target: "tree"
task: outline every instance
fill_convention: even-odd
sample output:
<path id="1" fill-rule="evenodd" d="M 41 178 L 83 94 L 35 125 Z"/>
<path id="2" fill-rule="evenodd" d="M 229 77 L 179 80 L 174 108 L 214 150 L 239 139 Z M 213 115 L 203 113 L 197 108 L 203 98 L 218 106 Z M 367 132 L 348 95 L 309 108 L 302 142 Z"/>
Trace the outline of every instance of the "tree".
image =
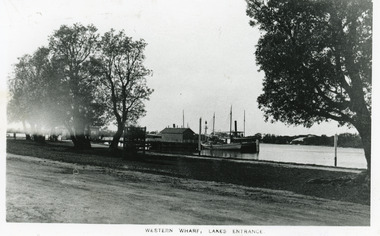
<path id="1" fill-rule="evenodd" d="M 22 57 L 17 59 L 20 61 L 14 66 L 14 73 L 8 82 L 8 86 L 11 98 L 8 103 L 7 110 L 7 116 L 9 121 L 18 122 L 22 122 L 24 129 L 24 131 L 27 135 L 27 140 L 30 136 L 28 130 L 27 132 L 26 124 L 28 116 L 28 94 L 27 88 L 29 88 L 28 84 L 29 84 L 31 80 L 29 70 L 29 63 L 31 56 L 29 55 L 25 55 Z"/>
<path id="2" fill-rule="evenodd" d="M 135 41 L 125 35 L 124 31 L 116 33 L 113 29 L 103 35 L 101 42 L 101 48 L 97 56 L 93 61 L 93 73 L 100 77 L 98 87 L 100 88 L 98 95 L 103 101 L 107 108 L 108 114 L 113 114 L 113 118 L 116 122 L 117 127 L 117 131 L 114 135 L 109 149 L 116 149 L 125 127 L 127 121 L 133 123 L 137 121 L 137 119 L 145 114 L 145 107 L 143 101 L 148 99 L 153 90 L 149 88 L 146 83 L 146 76 L 150 76 L 152 72 L 143 65 L 145 57 L 143 52 L 147 44 L 142 40 Z"/>
<path id="3" fill-rule="evenodd" d="M 49 39 L 49 47 L 52 53 L 52 60 L 57 72 L 61 72 L 54 75 L 60 77 L 61 85 L 59 95 L 61 99 L 60 107 L 65 111 L 64 124 L 70 133 L 71 138 L 74 144 L 75 148 L 80 149 L 90 148 L 91 147 L 89 138 L 85 132 L 89 125 L 97 124 L 102 124 L 102 117 L 104 110 L 102 106 L 96 102 L 95 94 L 97 90 L 94 79 L 89 75 L 90 60 L 99 46 L 97 30 L 94 25 L 84 26 L 79 24 L 75 24 L 71 27 L 64 25 L 59 28 Z"/>
<path id="4" fill-rule="evenodd" d="M 257 133 L 252 137 L 260 141 L 263 139 L 261 138 L 263 138 L 261 133 Z"/>
<path id="5" fill-rule="evenodd" d="M 346 125 L 354 126 L 360 134 L 365 153 L 369 175 L 371 167 L 371 103 L 372 77 L 371 73 L 372 65 L 372 2 L 367 0 L 247 0 L 247 15 L 251 18 L 250 25 L 258 27 L 263 33 L 259 40 L 256 51 L 256 59 L 260 69 L 266 73 L 263 85 L 264 93 L 258 97 L 259 108 L 263 110 L 266 120 L 276 121 L 309 127 L 315 123 L 331 120 L 336 120 L 341 125 Z"/>
<path id="6" fill-rule="evenodd" d="M 57 101 L 52 96 L 51 92 L 56 85 L 54 79 L 50 77 L 50 73 L 52 72 L 49 57 L 49 48 L 41 47 L 32 55 L 24 55 L 15 66 L 13 76 L 9 82 L 9 89 L 12 97 L 8 104 L 8 118 L 12 121 L 18 121 L 23 122 L 24 130 L 29 138 L 31 132 L 34 136 L 39 135 L 56 125 L 59 121 L 60 115 L 55 112 L 56 104 L 53 104 Z M 29 125 L 30 129 L 27 129 L 27 124 Z"/>

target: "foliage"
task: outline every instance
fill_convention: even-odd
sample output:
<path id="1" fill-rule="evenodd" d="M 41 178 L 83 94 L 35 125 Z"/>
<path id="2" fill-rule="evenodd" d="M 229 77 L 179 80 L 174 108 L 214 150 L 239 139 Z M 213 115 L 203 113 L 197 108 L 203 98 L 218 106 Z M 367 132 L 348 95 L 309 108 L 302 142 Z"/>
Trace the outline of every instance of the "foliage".
<path id="1" fill-rule="evenodd" d="M 319 136 L 315 135 L 305 135 L 285 136 L 270 134 L 264 134 L 260 142 L 274 144 L 290 144 L 294 140 L 298 138 L 305 138 L 301 141 L 295 143 L 297 144 L 307 145 L 328 146 L 334 146 L 334 136 L 329 136 L 323 135 Z M 343 147 L 362 148 L 360 137 L 358 134 L 344 133 L 338 135 L 338 146 Z"/>
<path id="2" fill-rule="evenodd" d="M 264 143 L 281 144 L 289 144 L 294 138 L 295 137 L 283 136 L 279 136 L 271 134 L 265 134 L 264 136 L 263 134 L 262 141 Z"/>
<path id="3" fill-rule="evenodd" d="M 9 90 L 11 95 L 11 99 L 8 104 L 8 117 L 11 121 L 28 123 L 31 129 L 30 133 L 37 134 L 50 129 L 55 126 L 60 122 L 61 114 L 56 105 L 58 101 L 52 92 L 57 84 L 55 77 L 51 77 L 52 67 L 49 58 L 49 48 L 40 47 L 33 55 L 24 55 L 15 66 L 14 75 L 13 79 L 9 81 Z"/>
<path id="4" fill-rule="evenodd" d="M 116 34 L 114 30 L 105 33 L 101 40 L 94 25 L 84 26 L 80 24 L 69 26 L 63 25 L 49 37 L 49 48 L 39 48 L 34 54 L 21 57 L 15 66 L 14 73 L 9 81 L 9 86 L 11 97 L 8 106 L 8 116 L 11 121 L 21 121 L 33 128 L 33 133 L 41 133 L 49 129 L 64 125 L 67 129 L 76 148 L 82 149 L 90 147 L 90 137 L 87 133 L 90 125 L 101 127 L 111 120 L 115 120 L 118 127 L 116 146 L 125 126 L 125 122 L 134 123 L 145 113 L 144 101 L 148 99 L 153 90 L 147 87 L 145 77 L 151 74 L 150 70 L 146 69 L 143 64 L 145 57 L 143 53 L 146 43 L 142 40 L 134 41 L 122 31 Z"/>
<path id="5" fill-rule="evenodd" d="M 72 134 L 83 134 L 85 125 L 95 123 L 102 113 L 101 107 L 95 103 L 94 92 L 96 89 L 93 78 L 89 75 L 89 64 L 90 56 L 94 53 L 98 46 L 98 36 L 96 33 L 97 29 L 92 24 L 86 27 L 79 24 L 75 24 L 71 27 L 63 25 L 49 38 L 49 47 L 51 48 L 53 56 L 63 73 L 61 78 L 65 84 L 66 90 L 63 95 L 71 98 L 66 100 L 69 104 L 67 112 L 70 116 L 65 121 L 66 126 Z"/>
<path id="6" fill-rule="evenodd" d="M 98 98 L 103 101 L 110 116 L 112 114 L 113 118 L 116 122 L 118 130 L 115 134 L 111 147 L 116 148 L 127 121 L 131 124 L 135 123 L 137 119 L 145 114 L 145 107 L 143 101 L 148 100 L 153 90 L 148 87 L 146 83 L 146 76 L 150 76 L 152 72 L 143 65 L 145 57 L 143 52 L 147 44 L 142 40 L 135 41 L 125 35 L 124 31 L 116 32 L 112 29 L 104 34 L 100 43 L 101 47 L 99 52 L 92 62 L 93 68 L 92 74 L 98 77 Z"/>
<path id="7" fill-rule="evenodd" d="M 362 139 L 368 165 L 370 168 L 371 144 L 371 99 L 372 81 L 371 77 L 372 61 L 372 4 L 370 0 L 278 0 L 248 0 L 247 14 L 252 18 L 250 25 L 258 27 L 263 32 L 257 46 L 256 55 L 257 63 L 265 74 L 263 86 L 264 93 L 258 97 L 259 106 L 264 112 L 266 120 L 279 121 L 289 124 L 302 125 L 309 127 L 315 123 L 331 120 L 336 120 L 342 125 L 346 124 L 354 126 L 358 131 Z"/>
<path id="8" fill-rule="evenodd" d="M 362 148 L 362 145 L 360 137 L 358 134 L 343 133 L 338 135 L 338 146 L 343 147 L 347 147 Z"/>

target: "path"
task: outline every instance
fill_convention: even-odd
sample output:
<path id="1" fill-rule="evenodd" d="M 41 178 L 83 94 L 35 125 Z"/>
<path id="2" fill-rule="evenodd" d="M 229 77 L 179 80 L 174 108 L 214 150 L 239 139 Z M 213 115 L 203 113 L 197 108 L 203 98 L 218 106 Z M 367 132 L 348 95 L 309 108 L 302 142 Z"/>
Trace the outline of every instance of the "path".
<path id="1" fill-rule="evenodd" d="M 123 171 L 100 167 L 77 165 L 11 154 L 7 154 L 6 203 L 7 212 L 6 217 L 8 222 L 44 222 L 149 224 L 242 225 L 369 225 L 369 206 L 359 204 L 329 200 L 301 195 L 286 191 L 276 191 L 267 189 L 239 186 L 230 184 L 207 181 L 200 181 L 138 172 L 127 170 Z"/>

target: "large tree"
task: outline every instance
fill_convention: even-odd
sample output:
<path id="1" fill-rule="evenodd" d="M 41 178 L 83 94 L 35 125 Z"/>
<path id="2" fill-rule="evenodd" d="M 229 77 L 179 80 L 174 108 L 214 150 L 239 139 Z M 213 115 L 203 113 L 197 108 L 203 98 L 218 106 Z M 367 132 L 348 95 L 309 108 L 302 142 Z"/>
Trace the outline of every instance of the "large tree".
<path id="1" fill-rule="evenodd" d="M 354 126 L 361 136 L 369 172 L 371 167 L 371 98 L 372 82 L 371 78 L 372 60 L 372 2 L 368 0 L 247 0 L 247 15 L 251 18 L 250 25 L 258 26 L 262 33 L 256 49 L 256 60 L 261 70 L 265 72 L 263 87 L 264 93 L 258 97 L 259 106 L 264 112 L 266 120 L 276 121 L 309 127 L 315 123 L 331 120 L 336 120 L 342 125 Z"/>
<path id="2" fill-rule="evenodd" d="M 59 93 L 62 99 L 61 108 L 65 110 L 64 124 L 68 130 L 75 147 L 79 149 L 90 148 L 90 141 L 85 132 L 89 125 L 92 125 L 102 121 L 101 117 L 103 114 L 103 107 L 96 102 L 96 92 L 97 88 L 94 80 L 89 73 L 91 56 L 93 56 L 99 45 L 97 31 L 96 27 L 92 25 L 86 26 L 79 24 L 75 24 L 70 27 L 65 25 L 61 26 L 49 39 L 49 47 L 52 52 L 52 60 L 57 70 L 56 76 L 60 76 L 61 86 Z"/>
<path id="3" fill-rule="evenodd" d="M 124 31 L 116 32 L 113 29 L 103 35 L 101 42 L 101 46 L 96 58 L 93 61 L 93 73 L 99 78 L 98 82 L 98 98 L 102 99 L 107 108 L 108 114 L 112 114 L 111 119 L 116 121 L 117 129 L 110 146 L 110 149 L 116 149 L 125 128 L 127 122 L 136 123 L 137 119 L 145 114 L 145 107 L 143 102 L 148 99 L 153 90 L 148 87 L 146 83 L 146 77 L 151 75 L 151 71 L 144 66 L 144 50 L 147 44 L 142 39 L 136 41 L 125 35 Z"/>
<path id="4" fill-rule="evenodd" d="M 56 108 L 56 104 L 57 100 L 52 92 L 57 85 L 55 82 L 54 77 L 51 77 L 52 69 L 49 57 L 49 49 L 41 47 L 32 55 L 25 55 L 19 59 L 18 63 L 14 67 L 14 72 L 11 79 L 9 81 L 9 89 L 11 96 L 11 100 L 9 101 L 7 110 L 10 121 L 19 121 L 23 123 L 24 127 L 24 131 L 28 134 L 32 134 L 36 135 L 45 132 L 58 124 L 61 116 Z"/>
<path id="5" fill-rule="evenodd" d="M 27 130 L 26 123 L 28 122 L 29 114 L 29 101 L 30 101 L 28 88 L 30 88 L 29 84 L 32 82 L 30 70 L 30 65 L 31 55 L 25 55 L 18 59 L 18 63 L 14 64 L 14 71 L 8 82 L 8 86 L 10 95 L 10 100 L 7 107 L 7 117 L 9 121 L 14 122 L 22 122 L 24 127 L 24 131 L 27 135 L 27 138 L 30 137 L 30 132 L 31 131 Z"/>

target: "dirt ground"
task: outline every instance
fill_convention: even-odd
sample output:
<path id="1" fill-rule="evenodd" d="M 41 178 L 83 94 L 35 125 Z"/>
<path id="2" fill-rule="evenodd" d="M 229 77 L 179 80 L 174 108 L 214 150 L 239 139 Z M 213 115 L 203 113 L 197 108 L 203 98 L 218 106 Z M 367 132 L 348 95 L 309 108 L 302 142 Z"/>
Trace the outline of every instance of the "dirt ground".
<path id="1" fill-rule="evenodd" d="M 288 191 L 253 187 L 210 181 L 205 181 L 154 174 L 131 170 L 118 170 L 111 168 L 66 163 L 12 154 L 7 154 L 6 169 L 6 222 L 25 222 L 100 223 L 131 224 L 231 225 L 311 225 L 368 226 L 370 221 L 370 207 L 362 204 L 331 200 L 298 194 Z"/>

